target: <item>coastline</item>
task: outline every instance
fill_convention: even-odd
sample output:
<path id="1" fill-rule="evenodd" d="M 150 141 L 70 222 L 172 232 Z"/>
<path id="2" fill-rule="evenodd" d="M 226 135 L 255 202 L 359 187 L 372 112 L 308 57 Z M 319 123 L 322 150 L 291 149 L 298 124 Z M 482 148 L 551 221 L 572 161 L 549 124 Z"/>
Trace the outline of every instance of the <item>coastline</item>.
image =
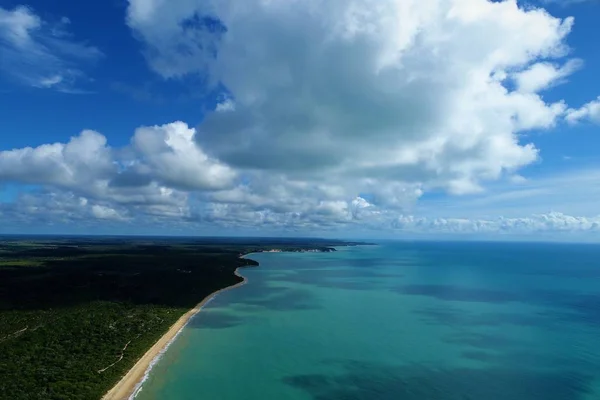
<path id="1" fill-rule="evenodd" d="M 244 267 L 238 267 L 234 272 L 235 275 L 243 279 L 243 281 L 238 283 L 218 290 L 207 296 L 193 308 L 180 317 L 169 329 L 134 365 L 102 398 L 102 400 L 126 400 L 131 399 L 139 390 L 151 369 L 158 359 L 176 338 L 193 316 L 200 312 L 205 305 L 209 302 L 217 295 L 222 292 L 239 287 L 247 283 L 247 279 L 239 273 L 239 269 Z"/>
<path id="2" fill-rule="evenodd" d="M 154 365 L 182 331 L 192 317 L 201 311 L 203 307 L 213 299 L 217 295 L 222 292 L 239 287 L 247 283 L 247 279 L 239 273 L 239 268 L 246 268 L 252 265 L 247 265 L 236 268 L 234 274 L 244 280 L 238 283 L 218 290 L 208 295 L 199 303 L 193 308 L 180 317 L 169 329 L 133 366 L 100 400 L 133 400 L 136 395 L 140 391 L 143 384 Z M 324 247 L 310 248 L 290 249 L 283 246 L 283 250 L 275 248 L 268 250 L 261 249 L 239 254 L 239 258 L 245 258 L 252 254 L 268 252 L 334 252 L 338 250 L 333 247 Z M 258 263 L 250 259 L 256 263 L 254 266 L 258 266 Z"/>

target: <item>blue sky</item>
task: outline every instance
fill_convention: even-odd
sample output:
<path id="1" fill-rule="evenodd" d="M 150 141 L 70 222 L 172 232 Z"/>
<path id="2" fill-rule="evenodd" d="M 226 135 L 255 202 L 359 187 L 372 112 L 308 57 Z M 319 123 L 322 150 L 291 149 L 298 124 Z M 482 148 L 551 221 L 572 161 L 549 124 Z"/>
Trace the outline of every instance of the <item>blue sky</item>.
<path id="1" fill-rule="evenodd" d="M 204 108 L 214 108 L 214 97 L 185 80 L 166 81 L 152 72 L 147 66 L 139 43 L 125 23 L 127 3 L 123 1 L 94 2 L 88 3 L 60 0 L 51 4 L 46 1 L 34 1 L 26 3 L 10 1 L 3 2 L 3 8 L 8 11 L 24 5 L 48 24 L 55 24 L 65 17 L 71 21 L 63 28 L 69 33 L 69 40 L 97 48 L 102 53 L 97 59 L 76 65 L 86 75 L 71 88 L 89 92 L 89 95 L 75 95 L 54 90 L 41 90 L 24 85 L 5 71 L 2 77 L 2 96 L 0 105 L 6 114 L 3 127 L 7 132 L 18 126 L 19 134 L 3 134 L 2 149 L 38 145 L 52 141 L 65 141 L 85 128 L 97 130 L 103 133 L 114 146 L 126 145 L 134 129 L 142 125 L 151 125 L 180 120 L 189 121 L 193 126 L 201 121 Z M 35 110 L 36 119 L 17 117 L 28 110 Z M 40 124 L 47 127 L 50 131 L 40 131 Z M 12 114 L 13 118 L 6 120 Z"/>
<path id="2" fill-rule="evenodd" d="M 1 233 L 65 233 L 215 235 L 297 235 L 400 238 L 421 237 L 599 241 L 600 237 L 600 99 L 599 1 L 384 0 L 276 2 L 195 1 L 113 0 L 104 2 L 4 0 L 0 6 L 0 203 Z"/>

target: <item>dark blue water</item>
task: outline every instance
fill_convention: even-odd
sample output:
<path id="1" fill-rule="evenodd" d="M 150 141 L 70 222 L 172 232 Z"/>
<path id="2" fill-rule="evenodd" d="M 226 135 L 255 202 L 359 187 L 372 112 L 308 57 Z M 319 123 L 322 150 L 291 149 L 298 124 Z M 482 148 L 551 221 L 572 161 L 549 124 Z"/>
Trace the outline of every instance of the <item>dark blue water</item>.
<path id="1" fill-rule="evenodd" d="M 252 255 L 262 266 L 241 271 L 250 280 L 247 285 L 218 296 L 192 320 L 151 373 L 137 399 L 291 399 L 514 400 L 600 400 L 600 246 L 564 244 L 463 243 L 398 243 L 344 248 L 335 253 L 299 254 L 267 253 Z"/>

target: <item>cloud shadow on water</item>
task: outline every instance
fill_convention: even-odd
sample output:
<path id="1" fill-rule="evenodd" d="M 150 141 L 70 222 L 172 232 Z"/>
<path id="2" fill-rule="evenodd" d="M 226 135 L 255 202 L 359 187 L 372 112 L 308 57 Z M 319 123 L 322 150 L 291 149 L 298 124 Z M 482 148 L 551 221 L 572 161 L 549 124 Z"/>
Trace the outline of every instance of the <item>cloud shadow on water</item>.
<path id="1" fill-rule="evenodd" d="M 446 319 L 446 323 L 456 322 L 485 325 L 494 325 L 494 319 L 499 318 L 498 324 L 504 322 L 514 323 L 518 325 L 532 325 L 556 322 L 578 323 L 590 326 L 600 326 L 600 293 L 580 293 L 575 291 L 557 290 L 504 291 L 479 288 L 469 288 L 451 285 L 404 285 L 393 289 L 396 292 L 406 295 L 424 296 L 443 301 L 464 302 L 474 302 L 494 304 L 503 304 L 515 302 L 546 308 L 545 311 L 530 315 L 505 313 L 496 313 L 474 317 L 466 317 L 462 315 L 463 311 L 457 312 L 447 312 L 440 309 L 436 311 L 429 310 L 429 316 L 441 320 Z"/>
<path id="2" fill-rule="evenodd" d="M 571 374 L 578 372 L 583 375 L 588 371 L 595 371 L 596 367 L 583 359 L 573 357 L 573 358 L 556 357 L 531 351 L 517 351 L 495 352 L 488 348 L 487 351 L 479 350 L 466 350 L 461 352 L 461 356 L 466 359 L 482 362 L 495 367 L 509 369 L 517 365 L 520 369 L 527 370 L 539 370 L 552 370 L 557 366 L 568 369 Z"/>
<path id="3" fill-rule="evenodd" d="M 479 288 L 472 288 L 450 285 L 412 284 L 409 285 L 404 285 L 394 289 L 396 291 L 402 294 L 411 295 L 418 295 L 430 297 L 446 301 L 476 302 L 489 303 L 504 303 L 522 301 L 523 297 L 518 293 L 507 291 Z"/>
<path id="4" fill-rule="evenodd" d="M 483 351 L 473 350 L 467 350 L 469 351 L 464 351 L 460 354 L 463 358 L 482 362 L 492 362 L 496 361 L 496 356 L 495 354 Z"/>
<path id="5" fill-rule="evenodd" d="M 321 308 L 321 307 L 313 294 L 309 290 L 293 289 L 288 289 L 288 290 L 269 297 L 248 299 L 243 301 L 245 305 L 261 307 L 269 310 L 278 311 L 312 310 Z"/>
<path id="6" fill-rule="evenodd" d="M 319 309 L 321 306 L 317 298 L 310 290 L 304 289 L 268 285 L 266 282 L 257 280 L 248 285 L 241 287 L 236 294 L 236 296 L 230 300 L 230 304 L 237 308 L 252 309 L 250 308 L 258 307 L 274 311 L 290 311 Z"/>
<path id="7" fill-rule="evenodd" d="M 319 269 L 312 268 L 308 269 L 297 270 L 284 276 L 277 277 L 276 281 L 310 285 L 322 288 L 326 288 L 356 290 L 370 290 L 387 289 L 390 280 L 395 279 L 400 279 L 404 276 L 401 274 L 394 274 L 384 273 L 374 270 L 353 268 L 333 269 Z"/>
<path id="8" fill-rule="evenodd" d="M 476 313 L 454 307 L 447 306 L 445 307 L 425 307 L 414 310 L 413 312 L 421 317 L 422 321 L 430 324 L 457 327 L 496 327 L 505 325 L 526 326 L 532 327 L 553 328 L 560 326 L 560 321 L 555 320 L 550 315 L 539 313 L 526 314 L 507 312 L 496 312 Z"/>
<path id="9" fill-rule="evenodd" d="M 459 333 L 453 334 L 443 339 L 443 341 L 447 343 L 467 346 L 479 349 L 490 349 L 494 350 L 516 348 L 524 346 L 528 343 L 521 340 L 514 339 L 502 334 L 488 333 L 462 332 L 464 333 Z"/>
<path id="10" fill-rule="evenodd" d="M 247 317 L 230 313 L 231 312 L 216 310 L 207 310 L 209 309 L 201 311 L 196 317 L 192 318 L 188 324 L 189 327 L 197 329 L 222 329 L 235 327 L 247 323 L 250 317 Z"/>
<path id="11" fill-rule="evenodd" d="M 353 362 L 343 364 L 343 372 L 335 375 L 311 374 L 289 376 L 283 379 L 285 383 L 306 392 L 315 400 L 434 400 L 583 400 L 592 379 L 588 376 L 567 371 L 555 372 L 537 372 L 529 370 L 494 368 L 477 369 L 473 368 L 431 369 L 421 366 L 410 366 L 398 367 L 380 364 Z"/>

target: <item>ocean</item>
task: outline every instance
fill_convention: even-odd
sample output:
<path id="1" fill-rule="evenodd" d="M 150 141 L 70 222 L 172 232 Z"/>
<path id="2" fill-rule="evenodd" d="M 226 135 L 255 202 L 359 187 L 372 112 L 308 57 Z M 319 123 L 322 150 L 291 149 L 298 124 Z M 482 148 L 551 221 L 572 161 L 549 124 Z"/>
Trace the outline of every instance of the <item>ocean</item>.
<path id="1" fill-rule="evenodd" d="M 135 400 L 166 399 L 261 400 L 265 399 L 326 400 L 600 400 L 600 245 L 536 243 L 401 242 L 372 246 L 340 247 L 333 253 L 261 253 L 248 256 L 260 262 L 260 267 L 239 270 L 249 280 L 246 285 L 217 295 L 186 327 L 153 368 Z"/>

